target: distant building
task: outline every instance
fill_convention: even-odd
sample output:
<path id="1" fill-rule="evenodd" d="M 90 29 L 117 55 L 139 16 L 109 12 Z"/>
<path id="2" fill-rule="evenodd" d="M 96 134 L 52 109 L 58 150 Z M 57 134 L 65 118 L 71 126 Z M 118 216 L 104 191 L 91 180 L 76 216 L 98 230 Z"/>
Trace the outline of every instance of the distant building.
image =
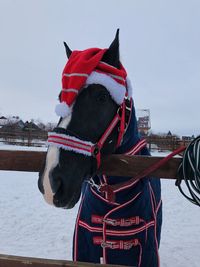
<path id="1" fill-rule="evenodd" d="M 35 123 L 31 121 L 31 122 L 26 121 L 24 124 L 23 130 L 26 131 L 41 131 L 41 130 Z"/>
<path id="2" fill-rule="evenodd" d="M 3 116 L 0 116 L 0 120 L 7 120 L 7 118 Z"/>
<path id="3" fill-rule="evenodd" d="M 148 135 L 150 128 L 151 130 L 150 115 L 150 110 L 148 109 L 138 109 L 136 110 L 136 114 L 137 120 L 138 130 L 141 135 Z"/>
<path id="4" fill-rule="evenodd" d="M 194 136 L 182 136 L 182 140 L 186 142 L 190 142 L 191 141 L 194 139 Z"/>
<path id="5" fill-rule="evenodd" d="M 4 132 L 18 132 L 18 133 L 22 132 L 26 131 L 25 132 L 29 131 L 37 133 L 45 132 L 45 125 L 40 123 L 38 126 L 33 120 L 24 122 L 21 120 L 19 116 L 11 116 L 7 117 L 3 116 L 0 116 L 0 129 L 1 133 Z M 54 126 L 55 128 L 55 125 Z"/>
<path id="6" fill-rule="evenodd" d="M 172 137 L 173 136 L 170 130 L 167 134 L 168 137 Z"/>
<path id="7" fill-rule="evenodd" d="M 0 128 L 2 128 L 6 123 L 7 125 L 8 119 L 6 117 L 2 116 L 0 118 Z"/>
<path id="8" fill-rule="evenodd" d="M 13 124 L 19 121 L 20 121 L 20 120 L 19 116 L 13 116 L 9 117 L 1 116 L 0 119 L 0 126 L 3 126 L 7 124 Z"/>
<path id="9" fill-rule="evenodd" d="M 7 120 L 5 124 L 1 127 L 1 132 L 19 131 L 23 131 L 24 126 L 24 122 L 21 120 L 16 121 L 12 120 Z"/>

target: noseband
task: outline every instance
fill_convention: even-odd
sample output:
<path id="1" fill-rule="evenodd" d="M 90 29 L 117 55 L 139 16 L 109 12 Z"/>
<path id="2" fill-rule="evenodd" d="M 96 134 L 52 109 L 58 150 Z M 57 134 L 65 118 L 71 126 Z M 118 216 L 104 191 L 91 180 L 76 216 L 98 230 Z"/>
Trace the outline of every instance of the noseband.
<path id="1" fill-rule="evenodd" d="M 116 114 L 111 122 L 97 143 L 93 143 L 76 137 L 68 134 L 67 130 L 60 127 L 56 127 L 52 132 L 48 133 L 48 138 L 47 143 L 49 144 L 68 151 L 72 151 L 76 153 L 82 154 L 86 156 L 91 156 L 95 158 L 97 163 L 97 168 L 99 168 L 101 161 L 101 152 L 104 145 L 110 135 L 117 125 L 118 127 L 118 138 L 116 148 L 122 143 L 123 137 L 128 127 L 131 115 L 132 107 L 132 99 L 125 98 L 123 102 L 119 108 Z"/>

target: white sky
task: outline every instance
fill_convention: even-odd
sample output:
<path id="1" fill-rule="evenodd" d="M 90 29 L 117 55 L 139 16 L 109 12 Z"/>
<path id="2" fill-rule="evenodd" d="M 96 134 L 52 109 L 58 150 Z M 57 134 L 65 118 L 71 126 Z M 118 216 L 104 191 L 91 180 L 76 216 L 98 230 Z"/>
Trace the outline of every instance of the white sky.
<path id="1" fill-rule="evenodd" d="M 0 115 L 18 115 L 25 120 L 40 118 L 43 122 L 59 120 L 53 112 L 61 86 L 61 73 L 66 61 L 63 40 L 67 42 L 72 49 L 85 49 L 89 47 L 108 47 L 113 39 L 117 28 L 120 27 L 120 38 L 121 60 L 126 69 L 134 87 L 133 96 L 137 108 L 149 108 L 151 112 L 151 119 L 152 131 L 161 132 L 170 130 L 174 133 L 185 135 L 190 134 L 198 135 L 200 131 L 200 26 L 200 0 L 103 0 L 99 1 L 91 0 L 78 1 L 70 0 L 0 0 Z"/>

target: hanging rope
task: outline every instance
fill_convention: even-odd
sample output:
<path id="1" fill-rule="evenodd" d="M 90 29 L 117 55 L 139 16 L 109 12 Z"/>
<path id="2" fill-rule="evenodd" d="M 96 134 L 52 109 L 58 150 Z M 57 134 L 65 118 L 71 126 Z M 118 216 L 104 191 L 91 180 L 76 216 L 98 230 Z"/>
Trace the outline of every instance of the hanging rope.
<path id="1" fill-rule="evenodd" d="M 185 198 L 187 199 L 194 204 L 200 206 L 200 136 L 198 136 L 192 141 L 186 149 L 183 156 L 183 160 L 178 170 L 178 178 L 176 181 L 176 185 Z M 184 181 L 186 186 L 188 190 L 188 194 L 186 194 L 181 186 L 182 181 Z"/>

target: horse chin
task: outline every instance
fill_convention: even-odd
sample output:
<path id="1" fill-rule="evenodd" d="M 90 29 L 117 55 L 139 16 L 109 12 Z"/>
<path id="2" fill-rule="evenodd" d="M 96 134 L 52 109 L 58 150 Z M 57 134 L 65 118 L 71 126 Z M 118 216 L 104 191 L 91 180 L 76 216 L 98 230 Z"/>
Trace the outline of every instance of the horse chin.
<path id="1" fill-rule="evenodd" d="M 71 209 L 75 206 L 78 201 L 79 201 L 81 193 L 81 189 L 80 189 L 74 193 L 70 198 L 66 199 L 64 198 L 62 199 L 57 196 L 59 194 L 57 193 L 55 194 L 53 198 L 53 205 L 58 208 Z"/>

